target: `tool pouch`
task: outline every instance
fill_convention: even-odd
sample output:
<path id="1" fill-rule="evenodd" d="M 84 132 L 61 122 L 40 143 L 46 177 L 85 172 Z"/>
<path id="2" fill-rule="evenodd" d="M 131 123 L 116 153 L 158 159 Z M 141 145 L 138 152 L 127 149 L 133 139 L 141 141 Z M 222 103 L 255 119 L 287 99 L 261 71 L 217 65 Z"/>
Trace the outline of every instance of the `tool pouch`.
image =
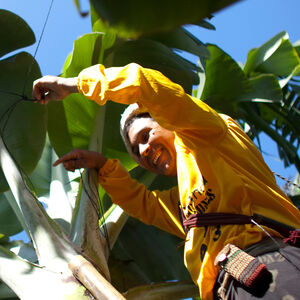
<path id="1" fill-rule="evenodd" d="M 225 271 L 225 274 L 223 283 L 219 289 L 218 293 L 224 296 L 227 290 L 226 285 L 228 285 L 228 280 L 232 277 L 243 285 L 248 289 L 254 289 L 258 286 L 263 282 L 272 282 L 272 275 L 267 269 L 266 264 L 260 263 L 258 259 L 250 255 L 241 249 L 236 246 L 232 244 L 227 244 L 218 254 L 215 260 L 215 264 Z"/>

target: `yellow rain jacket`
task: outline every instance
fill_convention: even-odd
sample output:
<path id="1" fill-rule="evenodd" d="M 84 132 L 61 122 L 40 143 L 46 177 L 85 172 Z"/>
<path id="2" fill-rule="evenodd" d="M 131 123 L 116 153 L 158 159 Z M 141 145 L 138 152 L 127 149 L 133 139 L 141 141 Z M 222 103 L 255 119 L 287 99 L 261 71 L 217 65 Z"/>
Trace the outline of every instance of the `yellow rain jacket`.
<path id="1" fill-rule="evenodd" d="M 266 235 L 256 225 L 231 225 L 191 228 L 186 237 L 180 222 L 178 204 L 179 199 L 186 218 L 193 213 L 201 214 L 215 212 L 243 214 L 250 216 L 257 213 L 286 224 L 300 228 L 300 215 L 298 210 L 277 186 L 274 176 L 265 163 L 260 153 L 252 142 L 232 118 L 219 114 L 203 102 L 185 93 L 181 86 L 172 82 L 159 72 L 143 68 L 136 64 L 130 64 L 124 67 L 108 68 L 98 65 L 83 70 L 78 77 L 78 89 L 84 95 L 102 105 L 108 100 L 125 104 L 138 103 L 146 107 L 152 116 L 162 127 L 174 131 L 177 156 L 177 166 L 178 186 L 166 191 L 149 191 L 141 184 L 131 178 L 119 161 L 109 159 L 99 173 L 99 182 L 115 202 L 131 215 L 143 221 L 186 239 L 184 260 L 193 280 L 199 287 L 202 300 L 213 299 L 212 290 L 219 270 L 214 265 L 215 256 L 228 242 L 242 248 L 261 241 Z M 266 228 L 271 235 L 278 236 L 277 232 Z"/>

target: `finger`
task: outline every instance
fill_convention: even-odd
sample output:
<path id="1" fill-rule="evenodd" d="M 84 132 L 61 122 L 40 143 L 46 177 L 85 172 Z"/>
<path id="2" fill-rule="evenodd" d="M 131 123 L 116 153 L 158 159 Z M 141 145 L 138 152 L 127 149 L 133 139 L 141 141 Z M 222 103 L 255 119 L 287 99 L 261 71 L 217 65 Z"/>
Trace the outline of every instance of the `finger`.
<path id="1" fill-rule="evenodd" d="M 63 156 L 57 160 L 53 163 L 53 166 L 56 166 L 69 160 L 73 158 L 72 157 L 70 154 L 67 154 Z"/>
<path id="2" fill-rule="evenodd" d="M 37 79 L 39 80 L 34 81 L 33 85 L 32 96 L 35 99 L 40 100 L 42 99 L 44 94 L 48 91 L 43 82 L 42 79 Z"/>
<path id="3" fill-rule="evenodd" d="M 55 100 L 57 100 L 57 93 L 55 92 L 57 88 L 57 84 L 58 78 L 59 77 L 48 75 L 36 80 L 35 80 L 33 84 L 32 95 L 33 98 L 39 100 L 41 104 L 46 104 L 50 101 Z"/>
<path id="4" fill-rule="evenodd" d="M 33 99 L 42 100 L 43 91 L 38 85 L 34 85 L 33 87 L 32 96 Z"/>
<path id="5" fill-rule="evenodd" d="M 68 161 L 67 161 L 63 163 L 64 167 L 66 170 L 74 172 L 75 168 L 75 166 L 74 168 L 75 162 L 72 160 Z"/>
<path id="6" fill-rule="evenodd" d="M 51 100 L 51 92 L 49 91 L 45 92 L 47 93 L 43 93 L 41 98 L 40 103 L 45 105 L 49 103 Z"/>
<path id="7" fill-rule="evenodd" d="M 38 80 L 35 80 L 33 84 L 32 93 L 32 98 L 35 99 L 40 100 L 40 96 L 39 85 Z"/>
<path id="8" fill-rule="evenodd" d="M 64 162 L 63 164 L 66 169 L 70 171 L 74 171 L 76 169 L 86 168 L 86 165 L 84 161 L 80 159 L 76 159 L 72 160 L 69 160 Z"/>
<path id="9" fill-rule="evenodd" d="M 53 167 L 54 166 L 60 165 L 59 164 L 69 160 L 79 159 L 81 156 L 81 151 L 77 149 L 75 149 L 59 158 L 58 160 L 53 163 Z"/>

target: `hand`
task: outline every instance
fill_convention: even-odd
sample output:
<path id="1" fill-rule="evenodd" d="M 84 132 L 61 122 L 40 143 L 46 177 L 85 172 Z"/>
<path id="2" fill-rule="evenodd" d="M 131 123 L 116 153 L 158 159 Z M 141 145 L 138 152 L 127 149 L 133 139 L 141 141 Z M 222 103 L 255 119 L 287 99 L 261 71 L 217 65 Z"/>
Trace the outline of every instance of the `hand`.
<path id="1" fill-rule="evenodd" d="M 68 96 L 69 94 L 78 92 L 77 85 L 77 77 L 71 78 L 66 78 L 48 75 L 36 80 L 33 84 L 33 90 L 32 95 L 33 99 L 37 99 L 41 104 L 46 104 L 50 101 L 57 101 L 62 100 Z"/>
<path id="2" fill-rule="evenodd" d="M 101 169 L 107 160 L 107 158 L 101 154 L 97 152 L 87 150 L 75 149 L 74 149 L 57 160 L 52 166 L 56 166 L 63 162 L 63 164 L 66 170 L 71 171 L 82 168 L 96 169 L 97 172 Z"/>

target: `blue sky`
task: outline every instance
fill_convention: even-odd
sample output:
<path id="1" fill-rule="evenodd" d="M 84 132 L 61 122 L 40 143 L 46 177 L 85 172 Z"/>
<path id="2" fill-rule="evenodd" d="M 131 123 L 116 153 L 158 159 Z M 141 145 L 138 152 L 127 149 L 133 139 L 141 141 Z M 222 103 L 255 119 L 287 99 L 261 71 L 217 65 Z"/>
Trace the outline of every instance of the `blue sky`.
<path id="1" fill-rule="evenodd" d="M 190 29 L 202 42 L 216 44 L 236 60 L 243 63 L 246 61 L 247 54 L 250 49 L 259 46 L 284 29 L 289 33 L 291 42 L 293 43 L 300 39 L 300 28 L 299 24 L 300 0 L 245 0 L 231 6 L 223 10 L 215 15 L 211 22 L 216 27 L 216 31 L 213 31 L 191 27 Z M 68 54 L 72 49 L 73 41 L 82 34 L 90 32 L 91 29 L 89 17 L 85 18 L 81 18 L 76 10 L 73 0 L 54 0 L 54 4 L 45 32 L 38 50 L 36 58 L 41 68 L 43 75 L 51 74 L 55 75 L 60 73 L 64 62 Z M 2 1 L 0 8 L 10 10 L 24 18 L 36 34 L 37 39 L 39 38 L 43 25 L 51 0 L 25 0 L 27 1 L 14 0 Z M 293 178 L 296 174 L 295 168 L 291 168 L 285 169 L 277 157 L 277 151 L 275 146 L 268 138 L 263 138 L 263 148 L 269 154 L 264 156 L 266 161 L 272 170 L 289 178 Z M 29 52 L 34 53 L 37 44 L 25 50 Z M 81 0 L 83 7 L 88 8 L 88 0 Z M 279 185 L 284 184 L 279 180 Z"/>

